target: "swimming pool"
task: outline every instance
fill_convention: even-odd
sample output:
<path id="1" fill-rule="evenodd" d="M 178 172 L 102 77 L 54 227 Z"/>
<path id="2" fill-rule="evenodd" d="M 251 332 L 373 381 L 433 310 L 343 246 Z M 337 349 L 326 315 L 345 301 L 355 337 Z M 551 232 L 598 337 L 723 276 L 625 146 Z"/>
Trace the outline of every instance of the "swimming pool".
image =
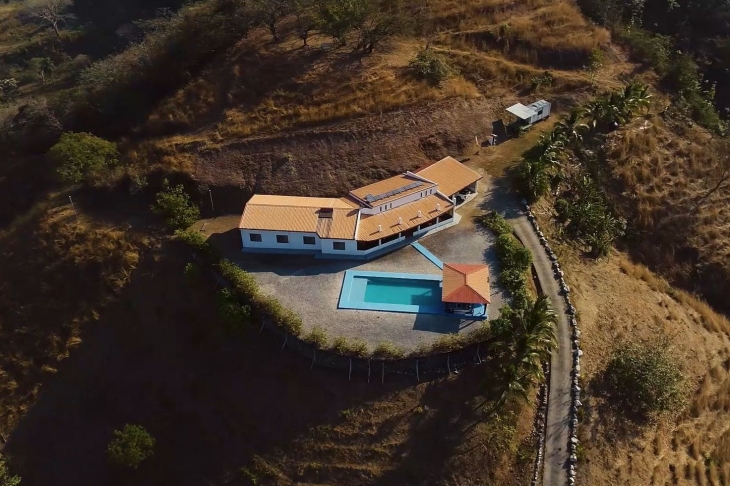
<path id="1" fill-rule="evenodd" d="M 338 307 L 342 309 L 361 309 L 411 313 L 444 314 L 444 309 L 441 299 L 441 275 L 430 275 L 358 271 L 346 270 Z"/>

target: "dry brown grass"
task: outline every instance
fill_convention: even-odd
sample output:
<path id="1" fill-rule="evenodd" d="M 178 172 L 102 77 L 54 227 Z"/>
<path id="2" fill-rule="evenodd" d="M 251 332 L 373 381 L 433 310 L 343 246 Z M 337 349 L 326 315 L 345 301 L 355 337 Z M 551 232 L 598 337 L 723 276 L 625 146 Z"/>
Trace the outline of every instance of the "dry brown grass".
<path id="1" fill-rule="evenodd" d="M 628 220 L 634 222 L 632 228 L 637 236 L 630 243 L 631 251 L 639 260 L 656 269 L 681 286 L 694 290 L 716 307 L 727 310 L 728 301 L 726 297 L 730 289 L 730 210 L 730 183 L 708 197 L 705 197 L 716 184 L 726 148 L 699 128 L 688 129 L 668 124 L 657 116 L 639 120 L 627 128 L 611 135 L 608 142 L 608 166 L 615 185 L 607 184 L 620 210 Z M 727 323 L 712 323 L 708 317 L 708 323 L 714 327 L 727 330 Z"/>
<path id="2" fill-rule="evenodd" d="M 82 218 L 77 222 L 68 205 L 59 206 L 52 198 L 47 204 L 40 204 L 25 218 L 19 219 L 0 234 L 0 245 L 4 249 L 0 258 L 0 392 L 0 432 L 7 432 L 17 422 L 37 396 L 41 384 L 49 373 L 54 373 L 59 365 L 82 340 L 86 327 L 98 318 L 97 311 L 109 298 L 127 285 L 131 273 L 139 262 L 139 252 L 153 245 L 150 238 Z"/>

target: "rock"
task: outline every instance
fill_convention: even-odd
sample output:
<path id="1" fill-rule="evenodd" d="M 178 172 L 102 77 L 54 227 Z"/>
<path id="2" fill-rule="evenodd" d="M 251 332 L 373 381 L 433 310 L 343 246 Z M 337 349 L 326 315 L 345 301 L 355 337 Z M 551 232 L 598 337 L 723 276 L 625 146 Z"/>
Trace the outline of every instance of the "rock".
<path id="1" fill-rule="evenodd" d="M 574 429 L 577 428 L 578 424 L 578 420 L 573 418 L 572 423 Z"/>
<path id="2" fill-rule="evenodd" d="M 576 436 L 572 436 L 570 439 L 570 443 L 575 444 L 579 444 L 579 441 L 577 437 Z"/>
<path id="3" fill-rule="evenodd" d="M 575 479 L 574 477 L 570 477 L 568 480 L 569 485 L 571 485 L 571 486 L 575 484 Z"/>
<path id="4" fill-rule="evenodd" d="M 579 355 L 577 356 L 581 356 L 583 355 L 583 351 L 582 350 L 578 350 L 577 354 Z"/>
<path id="5" fill-rule="evenodd" d="M 527 200 L 523 198 L 521 201 L 521 204 L 527 208 L 528 210 L 529 208 L 528 202 Z"/>
<path id="6" fill-rule="evenodd" d="M 583 405 L 581 401 L 579 400 L 575 400 L 575 404 L 574 402 L 576 408 L 580 408 Z"/>
<path id="7" fill-rule="evenodd" d="M 575 454 L 571 454 L 573 455 L 570 455 L 569 459 L 572 463 L 576 463 L 577 461 L 577 456 Z"/>

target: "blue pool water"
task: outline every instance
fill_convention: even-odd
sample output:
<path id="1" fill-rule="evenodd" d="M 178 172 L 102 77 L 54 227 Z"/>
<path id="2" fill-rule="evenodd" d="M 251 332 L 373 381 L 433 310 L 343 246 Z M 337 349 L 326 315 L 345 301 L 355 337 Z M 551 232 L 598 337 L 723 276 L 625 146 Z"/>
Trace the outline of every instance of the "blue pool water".
<path id="1" fill-rule="evenodd" d="M 363 301 L 369 303 L 375 303 L 420 306 L 438 306 L 441 302 L 441 287 L 439 281 L 431 280 L 404 279 L 385 277 L 355 277 L 355 280 L 365 279 L 365 290 Z"/>

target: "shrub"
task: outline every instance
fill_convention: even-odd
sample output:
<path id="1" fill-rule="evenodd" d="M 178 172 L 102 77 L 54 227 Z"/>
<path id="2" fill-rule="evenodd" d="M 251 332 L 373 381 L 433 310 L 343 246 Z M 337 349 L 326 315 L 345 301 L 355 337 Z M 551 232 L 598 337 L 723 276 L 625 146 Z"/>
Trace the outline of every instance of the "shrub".
<path id="1" fill-rule="evenodd" d="M 219 262 L 216 267 L 223 277 L 231 283 L 234 293 L 248 302 L 253 302 L 259 294 L 258 285 L 253 276 L 233 263 L 224 259 Z"/>
<path id="2" fill-rule="evenodd" d="M 304 338 L 304 342 L 305 341 L 313 345 L 318 349 L 322 349 L 326 348 L 329 340 L 328 336 L 325 330 L 318 326 L 314 326 L 310 331 Z"/>
<path id="3" fill-rule="evenodd" d="M 681 405 L 683 393 L 684 378 L 679 366 L 668 351 L 668 344 L 665 339 L 655 343 L 625 343 L 615 350 L 606 369 L 606 378 L 612 395 L 622 407 L 636 414 L 641 418 L 646 418 L 654 414 L 675 410 Z"/>
<path id="4" fill-rule="evenodd" d="M 7 78 L 5 79 L 0 79 L 0 101 L 8 101 L 13 99 L 17 96 L 18 86 L 17 80 L 13 78 Z"/>
<path id="5" fill-rule="evenodd" d="M 529 267 L 532 261 L 530 252 L 523 246 L 510 234 L 502 234 L 497 239 L 496 250 L 502 264 L 505 269 L 511 269 L 520 272 L 526 271 Z"/>
<path id="6" fill-rule="evenodd" d="M 364 357 L 368 355 L 368 348 L 366 343 L 362 340 L 358 338 L 350 339 L 340 336 L 334 340 L 332 348 L 336 353 L 346 356 L 357 357 Z"/>
<path id="7" fill-rule="evenodd" d="M 443 58 L 431 49 L 425 49 L 418 52 L 414 58 L 409 63 L 410 68 L 414 71 L 416 75 L 424 79 L 433 84 L 437 85 L 446 80 L 451 74 L 449 67 Z"/>
<path id="8" fill-rule="evenodd" d="M 201 272 L 201 268 L 199 264 L 192 262 L 185 264 L 184 273 L 186 277 L 189 281 L 197 281 L 200 276 Z"/>
<path id="9" fill-rule="evenodd" d="M 229 289 L 225 288 L 219 291 L 217 301 L 219 313 L 224 322 L 226 329 L 231 332 L 239 332 L 243 329 L 243 325 L 250 322 L 251 316 L 251 308 L 247 305 L 242 305 Z"/>
<path id="10" fill-rule="evenodd" d="M 108 446 L 107 453 L 111 462 L 118 465 L 129 467 L 135 469 L 146 459 L 153 455 L 155 440 L 142 426 L 126 424 L 123 429 L 114 431 L 114 437 Z"/>
<path id="11" fill-rule="evenodd" d="M 492 212 L 483 217 L 482 222 L 486 227 L 492 231 L 498 236 L 505 234 L 512 234 L 512 228 L 508 222 L 502 216 L 495 212 Z"/>
<path id="12" fill-rule="evenodd" d="M 49 151 L 48 155 L 57 165 L 57 171 L 60 177 L 66 182 L 77 183 L 90 180 L 94 176 L 117 165 L 119 153 L 115 144 L 88 133 L 76 133 L 68 132 L 61 135 L 59 140 Z"/>
<path id="13" fill-rule="evenodd" d="M 180 184 L 174 187 L 170 187 L 166 179 L 163 184 L 163 190 L 158 193 L 156 197 L 156 201 L 152 208 L 154 212 L 164 218 L 167 225 L 173 228 L 180 229 L 187 228 L 200 218 L 200 209 L 190 199 L 189 195 L 185 191 L 184 187 Z"/>
<path id="14" fill-rule="evenodd" d="M 177 230 L 175 233 L 175 237 L 179 240 L 196 250 L 207 263 L 214 263 L 219 260 L 219 256 L 217 252 L 206 239 L 204 235 L 197 231 L 191 230 Z"/>
<path id="15" fill-rule="evenodd" d="M 17 486 L 21 483 L 21 479 L 19 476 L 11 475 L 8 467 L 4 457 L 0 453 L 0 486 Z"/>
<path id="16" fill-rule="evenodd" d="M 516 184 L 519 191 L 528 201 L 533 202 L 539 199 L 543 196 L 548 193 L 550 186 L 550 174 L 549 167 L 543 162 L 536 160 L 524 159 L 517 168 L 516 179 Z"/>
<path id="17" fill-rule="evenodd" d="M 401 348 L 395 345 L 391 342 L 382 342 L 377 345 L 373 351 L 373 357 L 384 359 L 399 359 L 405 357 L 405 351 Z"/>

